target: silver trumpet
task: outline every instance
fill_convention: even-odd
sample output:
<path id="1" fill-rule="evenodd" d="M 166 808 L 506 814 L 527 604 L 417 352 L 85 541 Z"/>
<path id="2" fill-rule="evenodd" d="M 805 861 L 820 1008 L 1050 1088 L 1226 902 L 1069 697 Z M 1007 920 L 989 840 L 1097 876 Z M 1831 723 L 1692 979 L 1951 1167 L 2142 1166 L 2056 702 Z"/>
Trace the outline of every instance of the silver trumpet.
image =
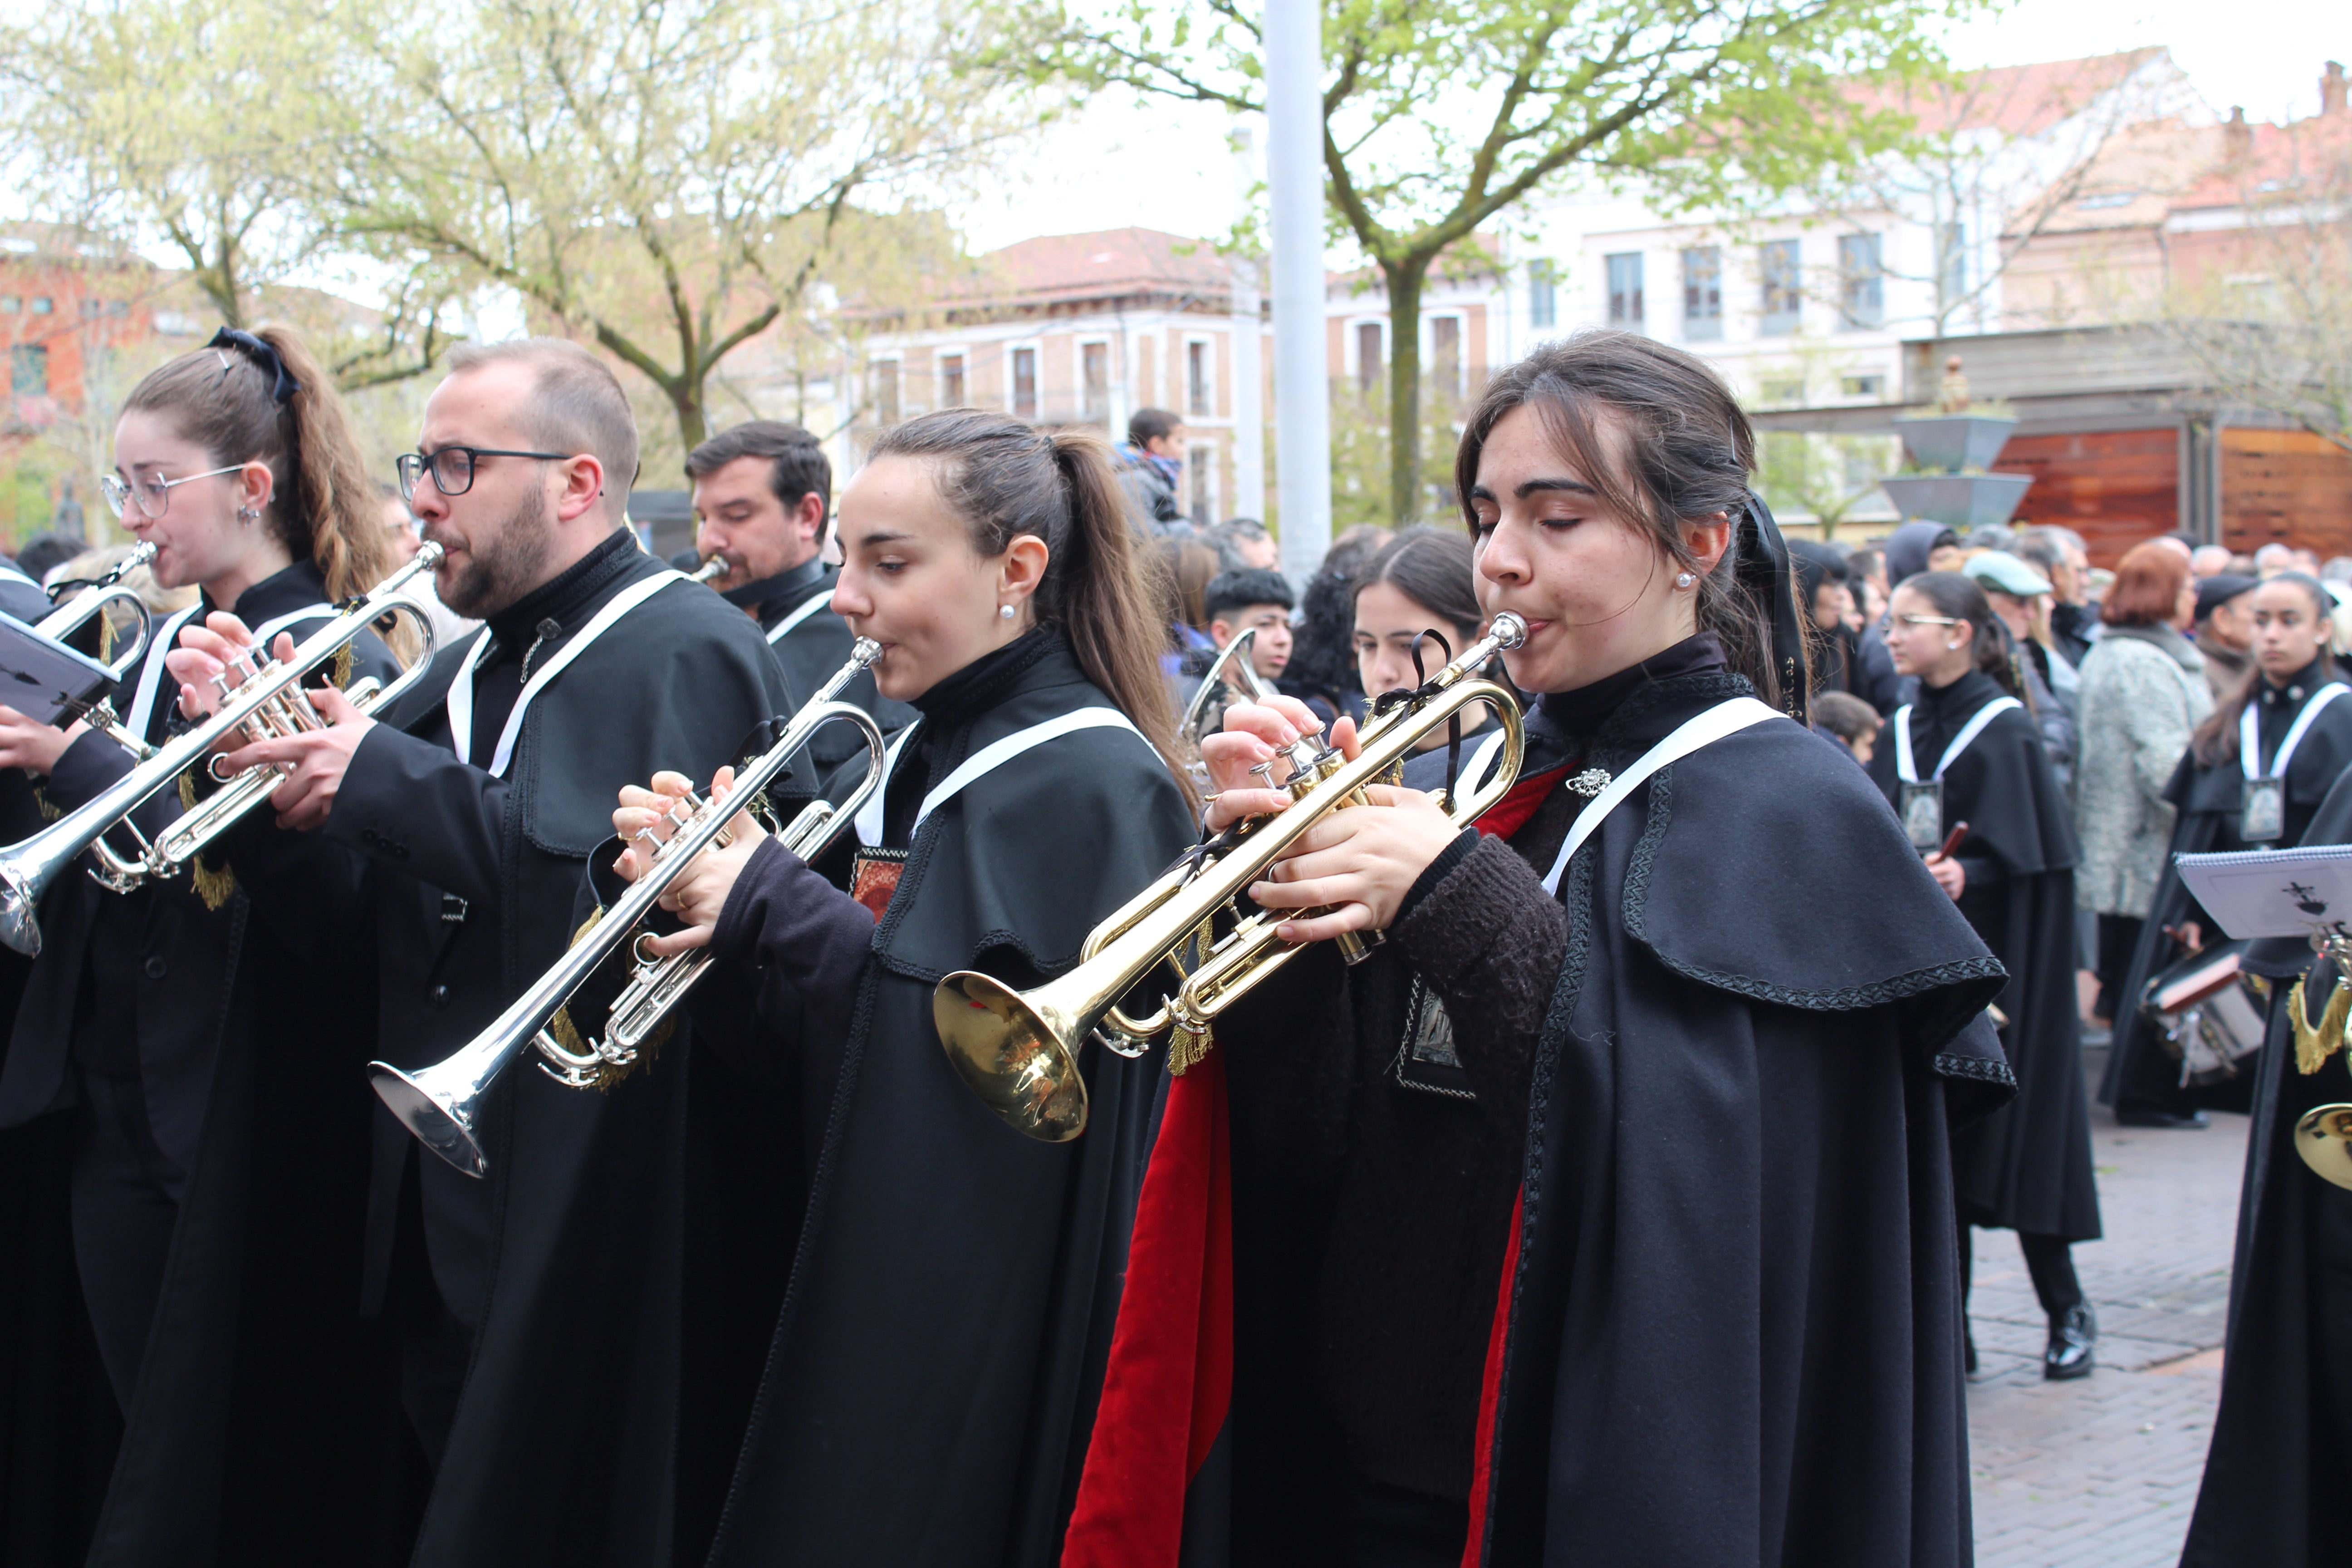
<path id="1" fill-rule="evenodd" d="M 881 655 L 878 643 L 859 637 L 850 660 L 793 717 L 775 743 L 743 769 L 725 800 L 708 800 L 690 793 L 673 806 L 667 819 L 675 831 L 665 840 L 649 829 L 638 837 L 651 858 L 646 868 L 541 978 L 467 1045 L 438 1063 L 412 1072 L 378 1061 L 369 1067 L 375 1090 L 394 1114 L 425 1145 L 463 1173 L 484 1176 L 488 1163 L 475 1132 L 481 1099 L 508 1065 L 530 1047 L 541 1053 L 541 1069 L 571 1088 L 595 1088 L 635 1061 L 659 1025 L 706 973 L 711 959 L 707 947 L 657 960 L 645 950 L 645 921 L 678 875 L 709 846 L 725 844 L 727 825 L 774 779 L 822 726 L 838 721 L 857 727 L 869 748 L 867 772 L 858 786 L 839 805 L 813 801 L 777 836 L 783 847 L 806 860 L 823 852 L 882 782 L 886 746 L 877 725 L 863 709 L 836 700 L 841 690 Z M 552 1025 L 573 994 L 611 952 L 625 944 L 631 952 L 629 978 L 609 1011 L 605 1037 L 575 1051 L 557 1038 Z"/>
<path id="2" fill-rule="evenodd" d="M 116 604 L 128 605 L 137 614 L 138 637 L 107 666 L 115 681 L 125 679 L 143 654 L 152 633 L 152 616 L 141 595 L 120 582 L 130 571 L 151 563 L 158 551 L 154 542 L 142 541 L 126 556 L 35 624 L 31 629 L 47 639 L 61 642 L 92 617 Z"/>
<path id="3" fill-rule="evenodd" d="M 714 555 L 700 564 L 689 576 L 689 580 L 696 583 L 707 584 L 726 574 L 730 569 L 730 563 L 722 555 Z"/>
<path id="4" fill-rule="evenodd" d="M 407 582 L 438 563 L 442 548 L 427 542 L 412 561 L 296 647 L 286 663 L 251 648 L 214 682 L 222 700 L 215 714 L 160 747 L 132 745 L 139 760 L 128 773 L 89 802 L 0 855 L 0 942 L 30 957 L 42 947 L 37 909 L 46 890 L 86 850 L 94 856 L 93 878 L 112 890 L 125 893 L 152 878 L 170 878 L 284 782 L 277 770 L 264 767 L 224 778 L 213 748 L 238 735 L 256 741 L 325 727 L 300 685 L 309 675 L 334 659 L 387 614 L 406 613 L 417 626 L 425 649 L 413 665 L 383 688 L 372 679 L 356 683 L 346 694 L 362 712 L 373 711 L 414 686 L 429 665 L 433 649 L 432 623 L 424 606 L 404 591 Z M 185 811 L 152 841 L 130 819 L 133 814 L 198 766 L 225 787 Z M 126 857 L 101 837 L 119 824 L 138 847 Z"/>
<path id="5" fill-rule="evenodd" d="M 1277 693 L 1274 686 L 1255 672 L 1253 656 L 1256 627 L 1241 630 L 1219 653 L 1204 672 L 1180 725 L 1179 734 L 1197 752 L 1199 742 L 1198 726 L 1206 717 L 1215 690 L 1220 684 L 1232 688 L 1243 700 L 1259 704 Z"/>

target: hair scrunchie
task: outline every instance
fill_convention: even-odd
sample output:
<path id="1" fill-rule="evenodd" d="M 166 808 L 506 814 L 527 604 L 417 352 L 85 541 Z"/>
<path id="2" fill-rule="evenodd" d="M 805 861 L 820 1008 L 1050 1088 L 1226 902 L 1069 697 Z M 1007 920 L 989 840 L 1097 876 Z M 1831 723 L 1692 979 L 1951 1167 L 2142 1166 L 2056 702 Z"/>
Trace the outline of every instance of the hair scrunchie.
<path id="1" fill-rule="evenodd" d="M 302 388 L 288 371 L 278 352 L 266 341 L 250 332 L 223 325 L 205 347 L 215 349 L 233 347 L 253 359 L 257 365 L 272 374 L 274 380 L 272 395 L 275 403 L 283 406 Z"/>

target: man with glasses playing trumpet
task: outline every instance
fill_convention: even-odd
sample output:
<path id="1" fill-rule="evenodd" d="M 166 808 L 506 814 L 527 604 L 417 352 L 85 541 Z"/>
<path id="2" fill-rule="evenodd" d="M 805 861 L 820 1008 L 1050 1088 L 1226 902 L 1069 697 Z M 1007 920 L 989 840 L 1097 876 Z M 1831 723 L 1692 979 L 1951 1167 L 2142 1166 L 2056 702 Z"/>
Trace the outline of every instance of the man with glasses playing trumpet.
<path id="1" fill-rule="evenodd" d="M 245 745 L 223 758 L 224 769 L 278 768 L 275 833 L 257 814 L 238 831 L 262 899 L 290 894 L 261 869 L 272 854 L 310 831 L 345 848 L 349 909 L 375 926 L 377 1038 L 392 1067 L 418 1069 L 453 1053 L 560 956 L 595 908 L 589 869 L 620 784 L 667 767 L 710 773 L 797 704 L 759 628 L 638 549 L 622 521 L 638 441 L 627 402 L 609 369 L 577 345 L 538 339 L 460 349 L 427 405 L 417 451 L 400 459 L 401 485 L 423 528 L 443 603 L 487 624 L 480 635 L 441 652 L 426 679 L 374 721 L 330 691 L 319 703 L 326 729 Z M 479 1161 L 460 1170 L 379 1111 L 373 1136 L 363 1302 L 395 1326 L 407 1416 L 437 1474 L 416 1555 L 433 1563 L 635 1564 L 689 1555 L 717 1501 L 674 1494 L 674 1477 L 700 1480 L 697 1445 L 714 1396 L 685 1319 L 688 1273 L 713 1267 L 708 1231 L 683 1234 L 689 1140 L 710 1108 L 740 1095 L 674 1037 L 652 1068 L 583 1094 L 530 1070 L 504 1074 L 482 1107 Z M 241 624 L 217 616 L 171 658 L 193 695 L 247 638 Z"/>

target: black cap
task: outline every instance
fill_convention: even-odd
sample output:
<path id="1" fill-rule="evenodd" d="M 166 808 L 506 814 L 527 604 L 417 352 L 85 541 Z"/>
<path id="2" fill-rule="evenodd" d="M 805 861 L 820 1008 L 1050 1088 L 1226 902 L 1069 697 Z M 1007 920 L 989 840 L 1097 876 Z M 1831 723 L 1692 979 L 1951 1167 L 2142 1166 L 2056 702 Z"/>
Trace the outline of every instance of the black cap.
<path id="1" fill-rule="evenodd" d="M 2200 623 L 2207 619 L 2215 607 L 2257 587 L 2260 580 L 2251 576 L 2224 573 L 2200 580 L 2197 590 L 2195 617 Z"/>

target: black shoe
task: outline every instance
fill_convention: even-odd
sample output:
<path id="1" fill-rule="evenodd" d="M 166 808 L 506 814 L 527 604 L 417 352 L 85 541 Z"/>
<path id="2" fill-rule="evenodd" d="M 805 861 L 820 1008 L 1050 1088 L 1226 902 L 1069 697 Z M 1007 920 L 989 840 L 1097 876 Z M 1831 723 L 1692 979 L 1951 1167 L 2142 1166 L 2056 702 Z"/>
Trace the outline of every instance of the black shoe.
<path id="1" fill-rule="evenodd" d="M 2087 1376 L 2094 1367 L 2093 1347 L 2096 1338 L 2095 1320 L 2087 1302 L 2071 1308 L 2052 1324 L 2044 1359 L 2044 1379 L 2053 1381 L 2071 1380 Z"/>
<path id="2" fill-rule="evenodd" d="M 2126 1127 L 2179 1130 L 2204 1129 L 2209 1126 L 2209 1119 L 2205 1111 L 2199 1110 L 2182 1115 L 2159 1110 L 2134 1109 L 2117 1109 L 2115 1113 L 2116 1124 Z"/>

